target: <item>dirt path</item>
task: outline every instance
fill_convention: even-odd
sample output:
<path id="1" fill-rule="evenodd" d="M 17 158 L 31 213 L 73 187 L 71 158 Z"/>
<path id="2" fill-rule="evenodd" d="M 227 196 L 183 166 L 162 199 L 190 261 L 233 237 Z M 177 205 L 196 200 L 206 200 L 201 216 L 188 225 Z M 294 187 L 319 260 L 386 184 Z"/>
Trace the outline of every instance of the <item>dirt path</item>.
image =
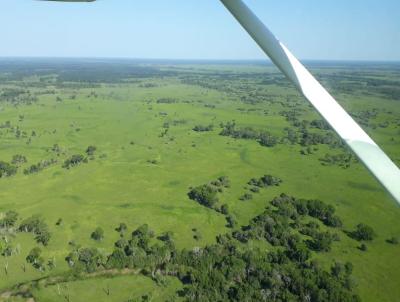
<path id="1" fill-rule="evenodd" d="M 99 278 L 104 277 L 111 277 L 127 275 L 137 275 L 142 271 L 139 269 L 130 269 L 126 268 L 121 270 L 115 269 L 103 270 L 92 273 L 88 273 L 81 275 L 77 277 L 73 276 L 50 276 L 18 284 L 0 293 L 0 302 L 6 302 L 12 297 L 18 297 L 27 298 L 26 302 L 36 302 L 31 292 L 32 287 L 40 284 L 41 286 L 45 287 L 63 283 L 83 280 Z"/>

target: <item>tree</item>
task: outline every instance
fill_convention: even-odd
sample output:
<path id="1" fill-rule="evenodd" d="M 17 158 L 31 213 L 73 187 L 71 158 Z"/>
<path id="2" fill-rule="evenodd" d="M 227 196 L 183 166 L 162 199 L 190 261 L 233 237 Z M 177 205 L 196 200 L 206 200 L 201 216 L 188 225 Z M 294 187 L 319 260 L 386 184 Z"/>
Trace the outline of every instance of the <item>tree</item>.
<path id="1" fill-rule="evenodd" d="M 217 191 L 214 187 L 208 184 L 206 184 L 193 188 L 188 194 L 189 198 L 196 201 L 202 205 L 207 206 L 205 207 L 213 208 L 216 203 L 218 202 Z"/>
<path id="2" fill-rule="evenodd" d="M 51 234 L 49 230 L 48 226 L 45 222 L 40 216 L 36 215 L 34 215 L 22 221 L 18 229 L 23 232 L 30 232 L 36 235 L 35 239 L 38 243 L 42 243 L 43 245 L 47 245 L 51 237 Z"/>
<path id="3" fill-rule="evenodd" d="M 350 232 L 350 236 L 355 239 L 359 241 L 370 241 L 374 239 L 376 235 L 372 227 L 362 223 L 361 223 L 357 225 L 355 230 L 352 232 Z"/>
<path id="4" fill-rule="evenodd" d="M 92 232 L 91 237 L 91 238 L 97 241 L 101 241 L 104 237 L 104 232 L 102 228 L 100 227 L 98 227 Z"/>

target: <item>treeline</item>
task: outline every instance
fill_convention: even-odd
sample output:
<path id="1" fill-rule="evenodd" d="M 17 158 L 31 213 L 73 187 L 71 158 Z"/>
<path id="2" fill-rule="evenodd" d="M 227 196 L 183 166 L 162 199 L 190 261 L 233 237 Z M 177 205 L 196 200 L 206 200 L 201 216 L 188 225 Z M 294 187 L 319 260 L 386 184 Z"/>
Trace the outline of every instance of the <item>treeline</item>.
<path id="1" fill-rule="evenodd" d="M 20 154 L 15 154 L 10 163 L 4 161 L 0 161 L 0 178 L 5 177 L 11 176 L 16 174 L 20 165 L 24 164 L 28 161 L 25 156 Z M 85 155 L 79 154 L 75 154 L 66 159 L 61 167 L 68 169 L 79 165 L 82 163 L 87 163 L 89 159 L 93 159 L 97 149 L 97 147 L 90 144 L 85 151 Z M 46 160 L 42 160 L 35 164 L 33 164 L 23 170 L 23 173 L 26 175 L 37 173 L 52 165 L 56 164 L 58 161 L 55 159 L 50 159 Z M 51 150 L 59 156 L 61 152 L 61 148 L 55 143 Z"/>

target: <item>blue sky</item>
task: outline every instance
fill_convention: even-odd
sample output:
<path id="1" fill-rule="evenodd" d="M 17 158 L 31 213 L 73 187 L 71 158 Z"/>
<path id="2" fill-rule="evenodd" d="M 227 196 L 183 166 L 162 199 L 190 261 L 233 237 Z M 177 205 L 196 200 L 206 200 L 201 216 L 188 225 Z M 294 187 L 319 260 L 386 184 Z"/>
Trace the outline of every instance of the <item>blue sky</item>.
<path id="1" fill-rule="evenodd" d="M 105 57 L 192 59 L 260 59 L 265 57 L 255 44 L 240 27 L 218 0 L 99 0 L 95 3 L 81 4 L 72 3 L 66 4 L 28 0 L 0 0 L 0 56 Z M 246 0 L 245 1 L 276 35 L 297 56 L 302 59 L 361 60 L 400 60 L 400 0 Z"/>

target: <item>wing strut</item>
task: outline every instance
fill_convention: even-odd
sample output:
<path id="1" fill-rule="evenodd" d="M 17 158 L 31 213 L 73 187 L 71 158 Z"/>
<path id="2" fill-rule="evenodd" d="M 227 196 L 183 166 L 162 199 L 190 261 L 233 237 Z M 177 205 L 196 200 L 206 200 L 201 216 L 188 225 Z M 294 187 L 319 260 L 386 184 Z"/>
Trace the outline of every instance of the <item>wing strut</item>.
<path id="1" fill-rule="evenodd" d="M 359 158 L 368 169 L 393 197 L 400 205 L 400 170 L 366 133 L 336 101 L 298 60 L 272 33 L 252 12 L 241 0 L 220 0 L 248 33 L 273 62 L 286 76 L 315 108 Z"/>

